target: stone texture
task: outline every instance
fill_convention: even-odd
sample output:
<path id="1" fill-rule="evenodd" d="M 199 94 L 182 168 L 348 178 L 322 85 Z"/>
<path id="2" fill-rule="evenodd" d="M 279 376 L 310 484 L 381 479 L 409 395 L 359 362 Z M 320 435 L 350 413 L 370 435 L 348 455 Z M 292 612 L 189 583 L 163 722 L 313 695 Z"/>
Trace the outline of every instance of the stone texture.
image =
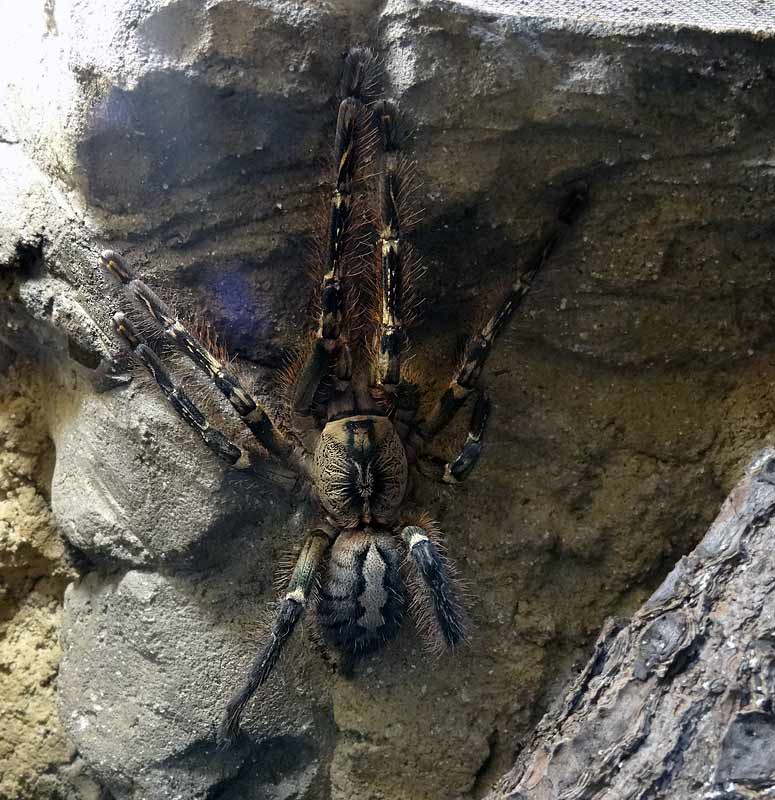
<path id="1" fill-rule="evenodd" d="M 593 5 L 583 0 L 521 0 L 517 3 L 506 0 L 460 0 L 460 5 L 469 7 L 483 14 L 539 19 L 545 25 L 558 20 L 564 27 L 579 22 L 603 23 L 607 32 L 631 31 L 633 27 L 658 29 L 666 27 L 695 27 L 704 31 L 766 33 L 775 28 L 775 10 L 764 0 L 687 0 L 677 3 L 666 0 L 650 0 L 646 2 L 633 2 L 629 0 L 600 0 Z"/>
<path id="2" fill-rule="evenodd" d="M 238 536 L 258 538 L 271 537 L 271 530 L 283 527 L 278 511 L 288 513 L 287 503 L 280 508 L 269 488 L 245 482 L 246 478 L 225 473 L 217 461 L 202 458 L 200 448 L 193 448 L 189 429 L 180 427 L 178 415 L 165 403 L 148 402 L 148 393 L 155 390 L 146 381 L 136 381 L 124 391 L 96 394 L 87 392 L 70 395 L 70 409 L 63 423 L 52 430 L 58 453 L 53 479 L 52 506 L 62 531 L 72 543 L 95 560 L 141 566 L 175 564 L 177 568 L 202 567 L 208 557 L 214 569 L 235 553 L 225 543 Z M 209 556 L 203 552 L 217 541 Z"/>
<path id="3" fill-rule="evenodd" d="M 51 502 L 64 533 L 81 550 L 87 573 L 67 594 L 61 710 L 74 744 L 116 798 L 280 796 L 401 799 L 479 797 L 508 765 L 556 684 L 609 614 L 631 611 L 702 534 L 751 452 L 773 436 L 771 169 L 772 35 L 593 20 L 525 19 L 494 3 L 210 2 L 59 2 L 46 17 L 32 6 L 4 100 L 2 190 L 11 197 L 0 223 L 2 340 L 59 365 L 45 413 L 57 451 Z M 411 629 L 347 681 L 330 675 L 314 650 L 299 641 L 246 723 L 249 736 L 241 751 L 214 753 L 208 726 L 256 647 L 255 621 L 269 598 L 272 568 L 304 527 L 295 499 L 267 487 L 235 486 L 148 384 L 110 372 L 110 318 L 120 301 L 93 263 L 107 245 L 124 252 L 157 290 L 190 317 L 201 307 L 260 388 L 308 322 L 305 256 L 333 127 L 332 96 L 342 50 L 352 42 L 371 42 L 384 59 L 387 93 L 397 99 L 413 135 L 424 217 L 413 237 L 428 269 L 417 288 L 427 297 L 422 323 L 412 332 L 416 367 L 437 391 L 454 365 L 456 347 L 503 291 L 533 229 L 552 215 L 566 184 L 581 177 L 591 185 L 591 206 L 540 280 L 528 304 L 489 362 L 486 378 L 494 406 L 485 457 L 472 480 L 455 490 L 419 483 L 413 502 L 440 520 L 471 591 L 472 644 L 453 658 L 428 661 Z M 438 448 L 451 450 L 463 434 L 463 421 Z"/>
<path id="4" fill-rule="evenodd" d="M 247 788 L 256 796 L 276 798 L 323 797 L 326 766 L 334 738 L 331 719 L 301 673 L 263 700 L 261 717 L 251 726 L 255 744 L 227 751 L 218 750 L 213 731 L 231 687 L 231 676 L 248 668 L 239 651 L 249 654 L 254 643 L 256 598 L 270 593 L 265 582 L 258 582 L 251 562 L 233 558 L 230 567 L 218 570 L 212 578 L 172 577 L 132 570 L 112 576 L 90 575 L 68 589 L 63 630 L 63 668 L 59 683 L 60 706 L 65 727 L 87 762 L 96 765 L 114 795 L 195 798 L 223 797 L 239 798 Z"/>
<path id="5" fill-rule="evenodd" d="M 0 798 L 6 800 L 99 800 L 100 789 L 64 734 L 56 709 L 55 687 L 60 655 L 57 641 L 65 583 L 75 575 L 65 562 L 63 544 L 58 536 L 48 505 L 54 456 L 41 408 L 42 374 L 29 363 L 12 363 L 1 372 L 6 381 L 0 385 Z"/>

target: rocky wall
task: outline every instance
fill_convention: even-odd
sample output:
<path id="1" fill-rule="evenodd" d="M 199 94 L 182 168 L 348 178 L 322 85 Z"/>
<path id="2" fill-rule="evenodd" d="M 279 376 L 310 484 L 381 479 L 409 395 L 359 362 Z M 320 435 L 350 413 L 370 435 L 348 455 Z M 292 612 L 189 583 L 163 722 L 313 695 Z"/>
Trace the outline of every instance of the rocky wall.
<path id="1" fill-rule="evenodd" d="M 34 62 L 14 73 L 4 100 L 2 258 L 2 340 L 45 363 L 53 376 L 42 416 L 56 449 L 50 501 L 59 529 L 80 554 L 81 575 L 66 592 L 58 693 L 65 735 L 114 798 L 480 798 L 512 760 L 551 693 L 589 646 L 606 616 L 636 608 L 674 562 L 698 540 L 751 453 L 772 439 L 773 228 L 771 208 L 774 44 L 766 32 L 518 16 L 501 3 L 178 2 L 58 2 L 29 22 Z M 433 393 L 441 390 L 455 364 L 459 344 L 503 294 L 535 228 L 552 217 L 567 185 L 582 178 L 590 187 L 590 206 L 540 277 L 526 306 L 487 364 L 486 381 L 494 408 L 481 465 L 468 482 L 454 489 L 419 480 L 411 502 L 440 521 L 470 593 L 471 641 L 456 656 L 430 660 L 410 625 L 397 641 L 363 663 L 351 680 L 334 673 L 304 632 L 246 717 L 246 737 L 228 753 L 216 750 L 213 726 L 255 650 L 277 563 L 307 524 L 298 497 L 227 474 L 148 382 L 126 371 L 108 321 L 123 301 L 94 265 L 103 246 L 121 250 L 156 289 L 189 318 L 201 308 L 271 407 L 271 375 L 308 325 L 306 262 L 333 132 L 333 94 L 343 50 L 353 42 L 371 44 L 383 59 L 386 94 L 397 100 L 411 135 L 423 213 L 412 239 L 427 269 L 416 287 L 426 300 L 412 336 L 414 369 Z M 450 454 L 466 432 L 463 419 L 437 449 Z"/>
<path id="2" fill-rule="evenodd" d="M 49 508 L 54 455 L 42 411 L 42 392 L 48 391 L 46 379 L 32 363 L 18 361 L 6 350 L 1 350 L 5 357 L 2 373 L 4 381 L 0 391 L 0 799 L 11 800 L 30 798 L 37 800 L 100 800 L 100 788 L 66 737 L 58 715 L 55 695 L 58 666 L 61 652 L 57 639 L 62 619 L 62 603 L 66 584 L 77 574 L 67 563 L 63 542 L 58 533 Z"/>

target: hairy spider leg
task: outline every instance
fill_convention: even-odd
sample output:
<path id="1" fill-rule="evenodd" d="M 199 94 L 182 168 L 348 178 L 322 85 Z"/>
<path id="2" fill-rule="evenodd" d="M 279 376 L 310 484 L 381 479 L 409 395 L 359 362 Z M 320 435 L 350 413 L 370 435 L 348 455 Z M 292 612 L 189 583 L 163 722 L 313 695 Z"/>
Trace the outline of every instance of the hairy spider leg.
<path id="1" fill-rule="evenodd" d="M 241 449 L 231 442 L 218 430 L 211 426 L 203 413 L 189 397 L 184 390 L 167 371 L 158 355 L 151 349 L 124 314 L 118 313 L 112 318 L 115 330 L 133 354 L 145 367 L 155 380 L 164 395 L 179 415 L 200 435 L 207 446 L 229 465 L 235 465 L 242 455 Z"/>
<path id="2" fill-rule="evenodd" d="M 388 408 L 392 422 L 403 441 L 408 436 L 419 407 L 420 395 L 418 386 L 402 376 L 402 357 L 406 344 L 407 306 L 412 304 L 407 294 L 413 273 L 417 268 L 404 235 L 407 224 L 406 213 L 413 187 L 413 164 L 402 155 L 400 148 L 401 134 L 399 130 L 395 106 L 387 101 L 380 101 L 374 109 L 374 118 L 380 141 L 377 221 L 378 297 L 378 319 L 371 382 L 372 394 Z M 408 224 L 412 223 L 417 213 L 410 210 Z"/>
<path id="3" fill-rule="evenodd" d="M 485 389 L 475 389 L 476 398 L 472 412 L 466 441 L 456 457 L 450 461 L 431 455 L 424 455 L 417 462 L 418 469 L 425 475 L 445 483 L 453 484 L 465 480 L 472 472 L 478 462 L 482 449 L 482 441 L 486 426 L 491 410 L 491 403 Z"/>
<path id="4" fill-rule="evenodd" d="M 355 224 L 353 210 L 355 199 L 354 190 L 359 169 L 369 149 L 368 136 L 364 134 L 367 116 L 365 102 L 373 89 L 374 57 L 370 50 L 355 49 L 348 53 L 340 86 L 341 99 L 338 110 L 334 149 L 335 176 L 330 206 L 328 231 L 320 299 L 321 307 L 318 331 L 312 348 L 298 376 L 293 399 L 294 411 L 301 414 L 310 413 L 319 386 L 333 368 L 335 377 L 340 385 L 348 385 L 352 377 L 352 356 L 344 332 L 346 264 L 351 246 L 350 235 Z"/>
<path id="5" fill-rule="evenodd" d="M 400 167 L 400 153 L 396 133 L 395 111 L 391 103 L 383 100 L 374 112 L 381 138 L 379 193 L 378 246 L 381 268 L 381 314 L 378 359 L 376 381 L 388 392 L 394 392 L 401 379 L 401 353 L 404 342 L 402 314 L 403 283 L 402 264 L 402 246 L 399 213 L 399 205 L 402 192 L 402 177 Z"/>
<path id="6" fill-rule="evenodd" d="M 576 185 L 566 197 L 556 220 L 545 227 L 536 238 L 536 244 L 526 260 L 523 268 L 501 304 L 479 333 L 469 341 L 462 360 L 447 388 L 436 402 L 427 418 L 416 425 L 413 431 L 412 444 L 418 451 L 446 427 L 476 387 L 495 340 L 520 306 L 531 288 L 535 276 L 548 259 L 559 241 L 576 220 L 585 206 L 588 192 L 586 185 Z M 480 446 L 483 433 L 483 428 L 478 435 Z"/>
<path id="7" fill-rule="evenodd" d="M 409 583 L 413 598 L 412 608 L 419 627 L 429 634 L 432 644 L 442 644 L 449 648 L 453 648 L 462 642 L 465 637 L 462 606 L 458 598 L 451 564 L 434 540 L 439 533 L 428 528 L 413 525 L 402 528 L 401 535 L 410 555 L 415 580 Z"/>
<path id="8" fill-rule="evenodd" d="M 281 436 L 265 412 L 243 386 L 235 375 L 224 366 L 207 348 L 203 343 L 187 330 L 164 302 L 141 280 L 134 275 L 122 257 L 113 251 L 107 250 L 101 254 L 101 266 L 121 283 L 129 295 L 134 298 L 158 325 L 166 339 L 204 371 L 231 404 L 245 424 L 260 443 L 274 456 L 289 457 L 291 447 Z"/>
<path id="9" fill-rule="evenodd" d="M 269 640 L 257 654 L 251 666 L 245 683 L 229 700 L 219 731 L 219 739 L 226 744 L 232 742 L 238 737 L 242 714 L 254 693 L 268 678 L 280 655 L 285 643 L 291 635 L 309 600 L 317 581 L 318 570 L 331 543 L 331 538 L 327 532 L 316 528 L 309 533 L 303 545 L 288 583 L 285 594 L 280 598 L 269 635 Z"/>

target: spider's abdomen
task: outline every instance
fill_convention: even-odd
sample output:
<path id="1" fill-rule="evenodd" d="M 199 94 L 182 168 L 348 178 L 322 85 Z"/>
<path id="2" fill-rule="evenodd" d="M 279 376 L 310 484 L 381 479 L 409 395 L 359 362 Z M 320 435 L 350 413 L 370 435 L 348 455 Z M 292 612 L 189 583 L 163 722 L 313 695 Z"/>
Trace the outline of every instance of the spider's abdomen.
<path id="1" fill-rule="evenodd" d="M 317 607 L 317 621 L 326 638 L 340 650 L 356 654 L 361 654 L 376 649 L 397 632 L 405 610 L 406 601 L 400 569 L 401 557 L 391 536 L 367 530 L 343 531 L 331 547 L 327 568 L 322 579 Z"/>
<path id="2" fill-rule="evenodd" d="M 395 524 L 406 489 L 408 469 L 404 447 L 391 422 L 385 416 L 357 415 L 329 422 L 321 433 L 314 457 L 314 480 L 318 495 L 324 507 L 336 523 L 344 527 L 358 527 L 376 522 L 388 526 Z"/>

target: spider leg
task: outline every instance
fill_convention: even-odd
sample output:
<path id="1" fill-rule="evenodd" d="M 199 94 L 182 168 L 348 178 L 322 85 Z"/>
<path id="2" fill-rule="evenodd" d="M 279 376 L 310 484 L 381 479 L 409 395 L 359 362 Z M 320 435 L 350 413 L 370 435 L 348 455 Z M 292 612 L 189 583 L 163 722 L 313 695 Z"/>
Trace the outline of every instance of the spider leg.
<path id="1" fill-rule="evenodd" d="M 366 117 L 365 104 L 373 90 L 374 58 L 370 50 L 354 49 L 347 55 L 339 93 L 342 98 L 339 105 L 334 146 L 335 177 L 331 200 L 320 300 L 321 309 L 317 334 L 312 348 L 299 374 L 293 398 L 293 406 L 296 413 L 307 414 L 311 411 L 317 389 L 333 368 L 335 377 L 341 386 L 349 384 L 352 376 L 352 358 L 344 330 L 345 318 L 345 292 L 346 264 L 351 247 L 352 231 L 357 222 L 353 213 L 355 198 L 354 189 L 359 169 L 369 149 L 368 135 L 364 135 Z"/>
<path id="2" fill-rule="evenodd" d="M 404 342 L 404 333 L 401 307 L 403 298 L 402 245 L 399 212 L 399 205 L 402 192 L 402 182 L 400 154 L 396 133 L 395 111 L 392 105 L 384 100 L 375 111 L 375 116 L 382 140 L 379 194 L 378 246 L 381 265 L 381 318 L 376 382 L 390 393 L 394 393 L 401 379 L 401 353 Z"/>
<path id="3" fill-rule="evenodd" d="M 159 356 L 149 347 L 138 332 L 124 314 L 119 313 L 112 318 L 116 331 L 137 359 L 141 362 L 156 381 L 165 396 L 176 411 L 191 427 L 198 432 L 208 447 L 229 465 L 235 465 L 242 455 L 242 451 L 225 437 L 220 431 L 210 426 L 205 416 L 189 397 L 183 389 L 167 371 Z"/>
<path id="4" fill-rule="evenodd" d="M 461 364 L 455 372 L 448 387 L 437 401 L 425 421 L 414 427 L 419 439 L 418 448 L 435 437 L 452 419 L 476 386 L 495 340 L 512 317 L 530 290 L 533 280 L 540 269 L 548 259 L 558 242 L 578 217 L 587 200 L 587 186 L 576 186 L 567 196 L 557 219 L 546 227 L 538 236 L 536 245 L 526 260 L 525 265 L 499 307 L 483 328 L 480 333 L 471 339 L 467 347 Z"/>
<path id="5" fill-rule="evenodd" d="M 219 729 L 219 740 L 230 744 L 238 737 L 242 714 L 254 693 L 268 678 L 280 655 L 285 643 L 291 635 L 306 606 L 316 582 L 317 572 L 331 543 L 328 533 L 320 528 L 309 533 L 303 545 L 283 596 L 279 601 L 267 643 L 260 649 L 251 666 L 246 681 L 227 703 L 226 711 Z"/>
<path id="6" fill-rule="evenodd" d="M 391 419 L 405 445 L 409 446 L 408 437 L 419 408 L 420 398 L 419 387 L 402 376 L 402 358 L 406 343 L 406 329 L 412 315 L 405 307 L 412 305 L 411 290 L 412 273 L 418 269 L 404 235 L 417 213 L 406 212 L 413 189 L 413 164 L 405 159 L 400 150 L 400 136 L 394 104 L 382 100 L 375 108 L 374 117 L 380 140 L 377 227 L 377 255 L 379 263 L 377 282 L 378 306 L 375 310 L 379 319 L 374 351 L 374 362 L 370 388 L 372 396 L 383 401 L 389 410 Z"/>
<path id="7" fill-rule="evenodd" d="M 430 636 L 431 643 L 453 648 L 462 642 L 465 637 L 462 606 L 457 595 L 453 568 L 437 542 L 438 532 L 429 528 L 412 525 L 403 528 L 401 535 L 410 555 L 415 580 L 409 583 L 414 600 L 412 607 L 419 624 Z"/>
<path id="8" fill-rule="evenodd" d="M 290 454 L 291 447 L 281 436 L 267 415 L 242 385 L 236 376 L 231 372 L 207 349 L 203 343 L 188 331 L 170 309 L 143 281 L 137 278 L 120 255 L 107 249 L 101 255 L 101 266 L 122 284 L 129 295 L 139 303 L 159 326 L 165 337 L 207 374 L 235 409 L 244 423 L 263 446 L 273 455 L 284 457 Z M 124 317 L 122 325 L 128 324 Z"/>
<path id="9" fill-rule="evenodd" d="M 476 389 L 476 397 L 466 440 L 458 455 L 451 462 L 432 455 L 424 455 L 417 462 L 418 469 L 425 475 L 445 483 L 455 484 L 462 481 L 469 477 L 477 464 L 481 453 L 483 437 L 491 409 L 491 403 L 485 391 Z"/>
<path id="10" fill-rule="evenodd" d="M 415 461 L 415 454 L 410 438 L 412 426 L 420 407 L 420 391 L 417 385 L 406 380 L 402 380 L 395 388 L 392 399 L 392 422 L 403 442 L 412 463 Z"/>

